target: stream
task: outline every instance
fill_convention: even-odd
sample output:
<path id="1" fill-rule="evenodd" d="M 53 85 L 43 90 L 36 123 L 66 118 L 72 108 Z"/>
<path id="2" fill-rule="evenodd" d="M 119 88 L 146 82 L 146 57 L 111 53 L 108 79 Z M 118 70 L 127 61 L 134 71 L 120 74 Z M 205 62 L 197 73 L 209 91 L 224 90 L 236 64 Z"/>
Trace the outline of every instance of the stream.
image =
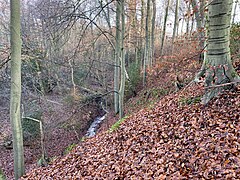
<path id="1" fill-rule="evenodd" d="M 96 117 L 88 129 L 86 135 L 84 136 L 88 137 L 92 137 L 96 135 L 97 131 L 99 128 L 102 122 L 106 117 L 106 113 L 107 114 L 106 112 L 104 115 L 100 117 Z"/>

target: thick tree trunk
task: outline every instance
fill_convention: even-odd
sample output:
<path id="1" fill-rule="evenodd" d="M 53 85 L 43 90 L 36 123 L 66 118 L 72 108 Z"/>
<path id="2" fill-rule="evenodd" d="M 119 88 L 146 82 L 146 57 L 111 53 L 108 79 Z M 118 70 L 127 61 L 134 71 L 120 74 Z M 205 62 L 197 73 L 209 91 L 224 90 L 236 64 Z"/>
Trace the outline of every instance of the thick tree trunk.
<path id="1" fill-rule="evenodd" d="M 13 140 L 14 160 L 14 173 L 15 179 L 19 179 L 24 173 L 24 163 L 23 140 L 23 135 L 22 130 L 20 110 L 21 96 L 21 43 L 20 20 L 20 0 L 12 0 L 10 1 L 11 15 L 10 30 L 11 36 L 10 34 L 11 42 L 11 88 L 10 111 L 10 118 L 12 127 L 13 135 Z"/>
<path id="2" fill-rule="evenodd" d="M 223 84 L 235 81 L 239 79 L 237 74 L 232 65 L 230 54 L 230 49 L 229 47 L 230 43 L 229 39 L 230 33 L 230 25 L 232 5 L 232 1 L 226 0 L 213 0 L 209 7 L 209 28 L 207 53 L 207 57 L 204 61 L 203 69 L 202 70 L 201 75 L 205 74 L 205 82 L 206 92 L 202 100 L 202 103 L 205 104 L 223 90 L 223 89 L 230 88 L 229 86 L 224 86 Z M 217 86 L 214 88 L 211 86 Z"/>

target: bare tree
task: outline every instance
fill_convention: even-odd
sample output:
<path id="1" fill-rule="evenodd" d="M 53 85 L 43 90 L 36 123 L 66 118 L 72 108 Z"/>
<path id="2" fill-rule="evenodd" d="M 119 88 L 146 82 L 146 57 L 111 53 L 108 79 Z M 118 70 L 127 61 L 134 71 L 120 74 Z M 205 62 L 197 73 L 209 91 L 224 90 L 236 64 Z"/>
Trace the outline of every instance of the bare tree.
<path id="1" fill-rule="evenodd" d="M 16 180 L 20 178 L 24 173 L 24 163 L 23 140 L 23 135 L 22 130 L 20 110 L 21 98 L 21 39 L 20 24 L 21 26 L 20 19 L 20 0 L 10 0 L 11 16 L 10 28 L 11 32 L 11 84 L 11 88 L 10 111 L 10 118 L 12 127 L 14 156 L 14 176 Z"/>

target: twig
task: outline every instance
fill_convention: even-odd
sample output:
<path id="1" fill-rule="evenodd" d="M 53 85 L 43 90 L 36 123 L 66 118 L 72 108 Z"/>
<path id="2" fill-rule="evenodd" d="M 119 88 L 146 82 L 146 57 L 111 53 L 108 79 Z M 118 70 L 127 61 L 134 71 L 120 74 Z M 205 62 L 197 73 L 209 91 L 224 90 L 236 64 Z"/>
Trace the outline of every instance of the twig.
<path id="1" fill-rule="evenodd" d="M 205 87 L 206 89 L 210 88 L 214 88 L 221 87 L 234 84 L 240 83 L 239 79 L 238 81 L 236 81 L 228 83 L 221 84 L 212 86 Z"/>

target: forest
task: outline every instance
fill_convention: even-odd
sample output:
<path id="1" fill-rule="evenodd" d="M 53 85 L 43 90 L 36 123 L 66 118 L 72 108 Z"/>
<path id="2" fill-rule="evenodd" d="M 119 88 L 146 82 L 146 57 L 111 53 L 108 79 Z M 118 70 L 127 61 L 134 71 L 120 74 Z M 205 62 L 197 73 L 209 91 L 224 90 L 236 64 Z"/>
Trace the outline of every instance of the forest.
<path id="1" fill-rule="evenodd" d="M 0 0 L 0 151 L 0 180 L 23 179 L 29 180 L 46 179 L 194 179 L 240 179 L 240 7 L 238 0 L 112 0 Z"/>

